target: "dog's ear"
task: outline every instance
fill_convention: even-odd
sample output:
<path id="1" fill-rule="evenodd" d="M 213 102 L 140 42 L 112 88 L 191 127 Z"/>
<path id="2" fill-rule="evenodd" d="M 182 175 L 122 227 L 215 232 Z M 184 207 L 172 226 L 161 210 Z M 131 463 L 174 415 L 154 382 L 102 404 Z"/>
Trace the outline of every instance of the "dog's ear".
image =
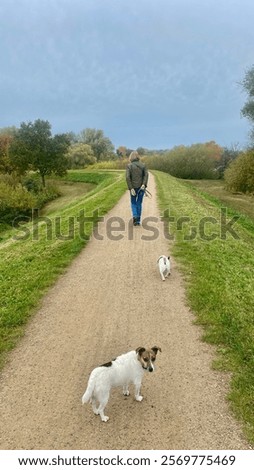
<path id="1" fill-rule="evenodd" d="M 150 349 L 153 351 L 156 355 L 158 351 L 162 352 L 160 347 L 155 346 Z"/>
<path id="2" fill-rule="evenodd" d="M 143 347 L 139 347 L 136 349 L 136 353 L 140 355 L 141 357 L 141 355 L 145 350 L 145 348 Z"/>

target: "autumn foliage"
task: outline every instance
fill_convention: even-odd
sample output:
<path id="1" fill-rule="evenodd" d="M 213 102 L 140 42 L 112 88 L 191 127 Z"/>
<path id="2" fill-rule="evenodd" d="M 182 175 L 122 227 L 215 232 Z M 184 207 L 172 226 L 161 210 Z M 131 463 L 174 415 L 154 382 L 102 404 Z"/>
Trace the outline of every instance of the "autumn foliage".
<path id="1" fill-rule="evenodd" d="M 6 134 L 0 134 L 0 173 L 11 173 L 13 170 L 13 166 L 10 160 L 9 155 L 9 151 L 11 143 L 13 139 L 14 138 L 10 135 Z"/>
<path id="2" fill-rule="evenodd" d="M 207 143 L 201 144 L 200 143 L 189 146 L 178 146 L 167 152 L 149 157 L 146 158 L 146 162 L 149 168 L 167 172 L 176 177 L 186 179 L 213 179 L 218 177 L 218 174 L 216 170 L 219 162 L 223 153 L 223 148 L 214 142 L 212 141 Z"/>
<path id="3" fill-rule="evenodd" d="M 224 176 L 226 188 L 232 192 L 254 193 L 254 150 L 250 150 L 241 154 L 232 162 L 226 170 Z"/>

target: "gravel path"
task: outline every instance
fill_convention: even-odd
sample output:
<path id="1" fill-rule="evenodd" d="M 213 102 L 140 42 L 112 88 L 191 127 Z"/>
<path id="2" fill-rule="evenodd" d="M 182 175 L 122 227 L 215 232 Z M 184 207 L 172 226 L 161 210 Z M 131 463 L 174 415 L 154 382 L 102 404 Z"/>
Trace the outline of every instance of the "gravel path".
<path id="1" fill-rule="evenodd" d="M 144 198 L 144 217 L 154 217 L 155 221 L 148 223 L 161 233 L 155 240 L 151 240 L 152 231 L 141 227 L 127 228 L 130 219 L 129 196 L 127 192 L 99 226 L 99 236 L 94 237 L 44 298 L 40 308 L 29 324 L 25 335 L 11 356 L 1 376 L 0 395 L 0 449 L 249 449 L 240 428 L 230 413 L 225 397 L 228 389 L 228 375 L 212 370 L 213 349 L 201 341 L 201 329 L 193 324 L 194 318 L 186 304 L 183 280 L 173 259 L 171 277 L 162 283 L 155 263 L 160 254 L 168 254 L 168 241 L 164 238 L 162 224 L 154 222 L 159 218 L 154 180 L 150 174 L 149 189 L 153 195 L 152 199 Z M 144 376 L 142 391 L 145 399 L 140 403 L 135 402 L 133 396 L 124 397 L 119 389 L 113 390 L 106 411 L 111 420 L 104 424 L 92 412 L 90 405 L 81 406 L 81 397 L 86 386 L 89 373 L 96 366 L 106 362 L 118 355 L 141 346 L 151 347 L 155 345 L 162 347 L 162 354 L 158 353 L 155 372 Z M 115 231 L 111 235 L 122 238 L 114 241 L 109 232 L 113 217 L 121 217 L 122 222 L 115 220 L 119 228 L 125 224 L 125 231 Z"/>

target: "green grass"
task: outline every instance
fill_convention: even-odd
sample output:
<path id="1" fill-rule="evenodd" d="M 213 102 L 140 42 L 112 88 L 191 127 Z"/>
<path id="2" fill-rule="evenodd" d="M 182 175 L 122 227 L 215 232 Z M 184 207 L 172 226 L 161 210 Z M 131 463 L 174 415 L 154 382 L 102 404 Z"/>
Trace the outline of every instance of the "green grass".
<path id="1" fill-rule="evenodd" d="M 223 204 L 242 214 L 245 214 L 249 218 L 251 218 L 254 222 L 254 195 L 249 195 L 241 193 L 231 193 L 225 189 L 225 185 L 223 180 L 188 180 L 187 184 L 189 184 L 192 188 L 197 190 L 201 193 L 208 198 L 215 198 Z"/>
<path id="2" fill-rule="evenodd" d="M 91 233 L 93 224 L 98 220 L 98 216 L 103 216 L 114 206 L 126 189 L 125 179 L 122 173 L 93 174 L 72 172 L 68 176 L 69 181 L 81 181 L 97 184 L 92 191 L 70 202 L 65 207 L 52 212 L 46 217 L 40 218 L 17 229 L 10 230 L 5 234 L 5 238 L 0 245 L 0 362 L 2 366 L 8 351 L 14 347 L 18 339 L 23 333 L 27 321 L 38 306 L 40 300 L 45 292 L 86 244 Z M 92 218 L 92 222 L 82 224 L 77 219 L 83 212 Z M 98 210 L 98 214 L 94 211 Z"/>
<path id="3" fill-rule="evenodd" d="M 197 323 L 203 326 L 204 340 L 217 346 L 217 355 L 214 363 L 214 367 L 221 370 L 226 370 L 232 372 L 231 388 L 228 398 L 233 409 L 238 418 L 244 423 L 246 434 L 252 444 L 254 443 L 254 278 L 253 274 L 254 262 L 254 253 L 253 249 L 254 237 L 253 221 L 243 216 L 232 225 L 236 238 L 228 232 L 223 240 L 221 236 L 221 206 L 225 207 L 218 198 L 208 197 L 200 191 L 195 191 L 184 183 L 164 173 L 155 172 L 158 190 L 159 203 L 161 210 L 169 209 L 170 214 L 175 220 L 169 224 L 170 232 L 175 236 L 175 242 L 173 248 L 173 254 L 179 262 L 186 279 L 188 302 L 196 315 Z M 231 208 L 227 210 L 226 224 L 236 212 Z M 189 217 L 189 222 L 181 225 L 179 221 L 182 216 Z M 190 237 L 195 232 L 196 236 Z M 205 230 L 201 230 L 204 224 Z"/>
<path id="4" fill-rule="evenodd" d="M 55 211 L 62 209 L 67 205 L 68 205 L 82 196 L 83 196 L 94 189 L 95 185 L 91 183 L 78 182 L 64 181 L 57 181 L 56 185 L 59 192 L 61 196 L 53 200 L 46 203 L 40 212 L 41 215 L 47 215 Z"/>
<path id="5" fill-rule="evenodd" d="M 216 345 L 218 353 L 213 365 L 218 369 L 232 372 L 231 389 L 228 397 L 235 413 L 244 424 L 249 441 L 254 444 L 254 279 L 253 275 L 254 261 L 253 243 L 254 239 L 253 221 L 251 217 L 242 216 L 232 227 L 239 238 L 235 238 L 228 233 L 226 239 L 221 239 L 221 206 L 225 206 L 218 197 L 204 192 L 204 188 L 196 189 L 164 173 L 154 172 L 157 183 L 159 204 L 162 211 L 168 208 L 175 221 L 170 223 L 170 231 L 176 237 L 172 252 L 178 260 L 186 278 L 187 292 L 189 303 L 196 315 L 197 321 L 204 328 L 204 340 Z M 90 192 L 68 199 L 63 208 L 60 203 L 52 209 L 45 219 L 5 233 L 0 248 L 0 364 L 3 364 L 7 352 L 12 348 L 23 333 L 28 319 L 38 307 L 40 300 L 46 291 L 86 244 L 88 240 L 82 236 L 77 218 L 84 210 L 86 215 L 90 215 L 95 223 L 98 216 L 94 211 L 98 209 L 101 216 L 105 214 L 114 206 L 126 189 L 124 172 L 73 171 L 68 173 L 67 181 L 95 185 Z M 241 212 L 239 208 L 231 206 L 227 213 L 227 220 Z M 87 236 L 91 235 L 92 223 L 86 223 L 84 227 Z M 179 224 L 180 217 L 189 217 L 189 223 Z M 57 231 L 56 220 L 61 222 L 60 231 Z M 204 233 L 202 237 L 202 222 L 206 220 Z M 195 232 L 196 236 L 191 240 L 185 239 Z M 203 217 L 212 217 L 212 223 Z M 70 225 L 72 219 L 74 224 Z"/>

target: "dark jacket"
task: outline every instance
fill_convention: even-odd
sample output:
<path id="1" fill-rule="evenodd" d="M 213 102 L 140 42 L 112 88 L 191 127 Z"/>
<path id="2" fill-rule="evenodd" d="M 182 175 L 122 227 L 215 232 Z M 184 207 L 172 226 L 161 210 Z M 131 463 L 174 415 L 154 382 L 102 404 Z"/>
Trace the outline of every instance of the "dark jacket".
<path id="1" fill-rule="evenodd" d="M 129 191 L 133 188 L 135 189 L 140 188 L 143 184 L 147 187 L 148 177 L 148 172 L 145 165 L 138 159 L 128 164 L 126 171 L 126 180 L 128 187 Z"/>

